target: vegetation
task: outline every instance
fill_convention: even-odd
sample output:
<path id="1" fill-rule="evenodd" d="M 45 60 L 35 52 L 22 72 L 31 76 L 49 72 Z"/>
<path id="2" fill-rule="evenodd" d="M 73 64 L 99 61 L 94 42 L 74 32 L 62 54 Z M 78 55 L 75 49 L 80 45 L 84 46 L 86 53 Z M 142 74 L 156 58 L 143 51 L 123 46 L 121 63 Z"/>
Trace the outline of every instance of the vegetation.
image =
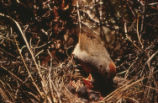
<path id="1" fill-rule="evenodd" d="M 3 103 L 13 102 L 18 103 L 50 103 L 54 102 L 65 103 L 95 102 L 122 103 L 154 103 L 158 102 L 158 26 L 158 2 L 154 0 L 82 0 L 1 0 L 0 3 L 0 102 Z M 113 81 L 117 84 L 114 90 L 109 92 L 105 95 L 100 94 L 100 91 L 80 89 L 84 85 L 83 80 L 84 75 L 80 71 L 79 67 L 74 61 L 71 55 L 73 49 L 78 40 L 77 41 L 78 30 L 82 25 L 91 26 L 91 29 L 99 34 L 105 43 L 105 45 L 109 52 L 117 67 L 117 74 Z M 84 98 L 82 95 L 82 91 L 86 91 L 89 97 Z M 90 92 L 94 92 L 95 96 L 91 96 Z"/>

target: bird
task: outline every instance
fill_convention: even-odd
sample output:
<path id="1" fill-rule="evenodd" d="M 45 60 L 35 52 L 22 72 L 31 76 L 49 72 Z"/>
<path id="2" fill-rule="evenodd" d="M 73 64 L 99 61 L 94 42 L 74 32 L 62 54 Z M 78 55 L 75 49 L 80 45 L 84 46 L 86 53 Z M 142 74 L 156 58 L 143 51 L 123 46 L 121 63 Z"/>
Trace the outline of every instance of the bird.
<path id="1" fill-rule="evenodd" d="M 104 45 L 104 43 L 99 35 L 91 30 L 92 29 L 86 28 L 84 28 L 79 32 L 78 41 L 72 53 L 74 57 L 78 62 L 81 66 L 85 72 L 94 74 L 96 76 L 97 74 L 96 80 L 102 80 L 106 81 L 105 85 L 112 82 L 114 77 L 116 74 L 116 66 L 112 59 L 111 58 L 107 50 Z M 103 82 L 101 81 L 100 81 L 101 83 Z"/>

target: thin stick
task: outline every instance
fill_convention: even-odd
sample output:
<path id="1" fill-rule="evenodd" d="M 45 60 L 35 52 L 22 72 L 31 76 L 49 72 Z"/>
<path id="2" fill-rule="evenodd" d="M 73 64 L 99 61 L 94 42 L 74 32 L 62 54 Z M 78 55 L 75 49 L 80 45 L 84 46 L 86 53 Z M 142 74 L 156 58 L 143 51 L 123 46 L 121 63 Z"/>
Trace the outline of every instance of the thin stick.
<path id="1" fill-rule="evenodd" d="M 104 98 L 104 101 L 107 101 L 113 98 L 115 97 L 113 96 L 121 97 L 119 96 L 123 96 L 121 95 L 120 94 L 129 88 L 138 83 L 142 81 L 143 79 L 144 81 L 144 77 L 143 77 L 138 80 L 134 82 L 132 82 L 130 81 L 125 84 L 111 93 Z"/>
<path id="2" fill-rule="evenodd" d="M 81 29 L 81 20 L 80 16 L 79 7 L 78 0 L 76 6 L 77 6 L 77 10 L 78 20 L 80 31 Z"/>
<path id="3" fill-rule="evenodd" d="M 14 37 L 16 45 L 21 58 L 26 69 L 31 79 L 33 84 L 36 88 L 40 95 L 41 97 L 42 95 L 42 94 L 39 88 L 35 82 L 34 78 L 33 78 L 29 69 L 28 66 L 27 66 L 25 61 L 21 53 L 21 51 L 19 47 L 16 39 Z"/>
<path id="4" fill-rule="evenodd" d="M 141 45 L 142 48 L 144 48 L 143 44 L 142 44 L 140 35 L 139 30 L 139 17 L 137 17 L 137 34 L 138 40 Z"/>
<path id="5" fill-rule="evenodd" d="M 132 40 L 128 34 L 127 25 L 125 20 L 124 26 L 124 30 L 127 40 L 129 40 L 134 46 L 135 47 L 140 51 L 141 51 L 141 47 L 140 49 Z"/>
<path id="6" fill-rule="evenodd" d="M 42 75 L 39 67 L 37 63 L 33 52 L 31 48 L 30 47 L 25 35 L 20 26 L 18 22 L 11 17 L 7 15 L 0 13 L 0 16 L 3 17 L 9 21 L 11 21 L 12 25 L 13 25 L 17 26 L 14 28 L 18 29 L 19 32 L 22 36 L 26 45 L 26 46 L 30 53 L 32 58 L 37 70 L 39 75 L 41 79 L 42 85 L 43 88 L 44 86 L 45 88 L 44 84 L 46 84 L 43 78 L 42 79 Z M 30 73 L 31 78 L 33 81 L 33 83 L 37 89 L 41 96 L 42 96 L 42 92 L 40 91 L 33 78 L 31 74 Z M 27 68 L 25 69 L 28 69 L 23 57 L 21 53 L 20 52 L 20 48 L 18 49 L 23 62 L 25 67 Z M 15 40 L 17 46 L 18 48 L 18 45 L 16 39 Z M 44 93 L 45 92 L 44 88 L 43 89 Z M 29 71 L 28 72 L 29 74 Z"/>

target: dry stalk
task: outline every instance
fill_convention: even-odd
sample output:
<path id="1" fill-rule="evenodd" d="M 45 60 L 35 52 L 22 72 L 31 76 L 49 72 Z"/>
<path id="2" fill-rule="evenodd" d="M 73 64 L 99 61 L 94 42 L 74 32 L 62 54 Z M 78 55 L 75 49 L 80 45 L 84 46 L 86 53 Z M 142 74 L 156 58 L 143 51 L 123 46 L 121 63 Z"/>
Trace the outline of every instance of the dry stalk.
<path id="1" fill-rule="evenodd" d="M 30 78 L 31 78 L 33 84 L 36 88 L 40 95 L 42 96 L 41 92 L 39 88 L 35 82 L 34 78 L 33 78 L 31 73 L 26 63 L 22 54 L 21 55 L 21 50 L 16 39 L 14 37 L 16 45 L 21 58 L 26 69 Z"/>
<path id="2" fill-rule="evenodd" d="M 8 96 L 5 92 L 5 90 L 0 87 L 0 93 L 3 100 L 8 103 L 12 103 Z"/>
<path id="3" fill-rule="evenodd" d="M 152 85 L 152 84 L 154 81 L 154 69 L 155 68 L 151 67 L 151 63 L 150 63 L 153 58 L 158 54 L 158 51 L 157 51 L 154 53 L 149 57 L 148 58 L 148 59 L 145 64 L 147 64 L 148 68 L 149 68 L 149 72 L 147 84 Z M 150 95 L 152 90 L 158 91 L 157 89 L 155 89 L 151 86 L 144 86 L 147 87 L 145 91 L 144 100 L 145 98 L 145 100 L 150 98 L 151 96 Z"/>
<path id="4" fill-rule="evenodd" d="M 134 61 L 129 67 L 126 71 L 126 73 L 124 77 L 126 80 L 129 74 L 129 72 L 132 67 L 133 65 L 134 67 L 134 65 L 138 59 L 138 57 L 136 57 Z"/>
<path id="5" fill-rule="evenodd" d="M 144 47 L 141 41 L 141 37 L 139 31 L 139 15 L 137 18 L 137 34 L 138 40 L 143 50 Z"/>
<path id="6" fill-rule="evenodd" d="M 142 51 L 142 49 L 137 46 L 132 40 L 128 34 L 127 25 L 126 21 L 125 20 L 124 26 L 124 30 L 127 40 L 131 42 L 134 46 L 135 47 L 140 51 Z"/>
<path id="7" fill-rule="evenodd" d="M 151 55 L 148 59 L 145 64 L 149 64 L 152 59 L 158 54 L 158 51 L 157 51 Z"/>
<path id="8" fill-rule="evenodd" d="M 23 79 L 22 81 L 20 78 L 10 71 L 8 70 L 10 69 L 5 68 L 7 67 L 1 66 L 0 67 L 6 71 L 19 81 L 22 83 L 23 83 Z"/>
<path id="9" fill-rule="evenodd" d="M 129 81 L 122 86 L 118 88 L 114 91 L 108 95 L 104 98 L 104 101 L 109 101 L 113 99 L 113 98 L 118 99 L 122 97 L 124 92 L 129 89 L 129 88 L 142 81 L 143 79 L 144 81 L 144 77 L 143 77 L 138 80 L 134 82 L 132 82 L 132 80 Z"/>
<path id="10" fill-rule="evenodd" d="M 79 10 L 79 7 L 78 0 L 77 0 L 76 7 L 77 7 L 77 11 L 78 19 L 80 29 L 81 31 L 81 18 Z"/>
<path id="11" fill-rule="evenodd" d="M 52 64 L 52 59 L 53 59 L 51 54 L 49 50 L 47 50 L 50 57 L 51 57 L 50 60 L 50 67 L 47 69 L 49 69 L 48 72 L 48 85 L 50 92 L 49 90 L 50 94 L 51 97 L 50 97 L 53 102 L 56 102 L 56 98 L 54 96 L 53 91 L 54 93 L 53 88 L 53 84 L 51 76 L 53 67 Z"/>
<path id="12" fill-rule="evenodd" d="M 10 20 L 12 24 L 10 25 L 13 26 L 11 25 L 16 26 L 14 28 L 18 29 L 19 32 L 23 38 L 27 48 L 28 49 L 30 53 L 34 63 L 38 72 L 39 76 L 40 76 L 43 89 L 43 92 L 45 92 L 44 88 L 46 83 L 45 82 L 44 78 L 43 78 L 39 67 L 37 63 L 33 52 L 31 48 L 30 47 L 25 35 L 20 26 L 18 22 L 11 17 L 7 15 L 0 13 L 0 16 L 8 20 L 9 22 Z M 26 68 L 28 73 L 29 73 L 29 75 L 31 78 L 35 87 L 37 88 L 37 90 L 41 96 L 42 98 L 43 94 L 40 90 L 36 83 L 35 82 L 35 81 L 32 76 L 27 66 L 23 57 L 21 53 L 21 51 L 15 38 L 14 37 L 19 53 L 21 58 L 24 64 L 25 68 Z"/>

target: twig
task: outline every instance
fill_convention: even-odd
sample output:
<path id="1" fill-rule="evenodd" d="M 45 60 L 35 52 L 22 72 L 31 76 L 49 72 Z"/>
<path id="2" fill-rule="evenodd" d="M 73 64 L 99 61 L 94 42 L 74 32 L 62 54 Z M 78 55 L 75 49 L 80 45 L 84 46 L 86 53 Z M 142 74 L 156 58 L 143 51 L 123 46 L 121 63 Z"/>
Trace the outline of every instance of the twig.
<path id="1" fill-rule="evenodd" d="M 2 17 L 6 19 L 11 22 L 11 25 L 16 29 L 18 29 L 18 31 L 23 38 L 27 48 L 28 49 L 30 53 L 32 58 L 37 70 L 39 75 L 41 79 L 42 85 L 44 87 L 45 81 L 43 80 L 41 72 L 39 66 L 37 64 L 36 60 L 34 56 L 34 54 L 31 49 L 25 35 L 20 26 L 18 22 L 11 17 L 2 13 L 0 13 L 0 17 Z M 28 71 L 28 73 L 30 73 L 29 76 L 30 74 L 32 81 L 33 79 L 33 83 L 42 97 L 43 94 L 42 93 L 36 84 L 29 70 L 27 67 L 27 66 L 21 53 L 20 53 L 20 49 L 18 46 L 18 44 L 15 38 L 14 38 L 18 48 L 19 48 L 19 49 L 18 49 L 20 54 L 23 62 L 25 66 Z M 43 89 L 44 93 L 45 91 L 43 87 Z"/>
<path id="2" fill-rule="evenodd" d="M 148 59 L 145 64 L 151 63 L 150 62 L 158 53 L 158 51 L 157 51 L 151 55 Z"/>
<path id="3" fill-rule="evenodd" d="M 130 9 L 132 14 L 133 14 L 134 17 L 136 17 L 136 15 L 135 11 L 134 11 L 128 1 L 127 4 L 129 8 Z"/>
<path id="4" fill-rule="evenodd" d="M 111 93 L 104 98 L 104 101 L 108 101 L 113 98 L 118 97 L 119 98 L 123 95 L 119 95 L 121 94 L 126 90 L 136 84 L 142 81 L 143 79 L 144 81 L 144 77 L 140 78 L 140 79 L 136 81 L 131 83 L 131 81 L 128 82 L 122 86 Z"/>
<path id="5" fill-rule="evenodd" d="M 5 103 L 11 103 L 14 102 L 10 100 L 8 96 L 5 92 L 5 90 L 0 87 L 1 100 L 3 99 Z M 3 101 L 1 101 L 1 102 L 2 102 Z"/>
<path id="6" fill-rule="evenodd" d="M 137 34 L 138 40 L 141 45 L 142 49 L 144 48 L 143 44 L 142 44 L 140 35 L 139 30 L 139 15 L 137 18 Z"/>
<path id="7" fill-rule="evenodd" d="M 50 68 L 47 69 L 49 69 L 48 72 L 48 86 L 49 88 L 52 101 L 55 102 L 55 98 L 53 93 L 53 89 L 52 86 L 53 88 L 52 83 L 52 78 L 51 77 L 53 65 L 52 67 L 52 61 L 53 59 L 51 54 L 49 50 L 47 50 L 50 57 Z"/>
<path id="8" fill-rule="evenodd" d="M 148 68 L 149 68 L 149 72 L 147 84 L 153 85 L 152 84 L 154 80 L 154 74 L 153 76 L 154 72 L 154 68 L 150 66 L 152 65 L 150 64 L 151 60 L 158 54 L 158 51 L 157 51 L 151 55 L 146 62 L 145 65 L 147 64 Z M 153 88 L 150 87 L 149 85 L 148 88 L 146 88 L 144 95 L 144 99 L 147 100 L 145 99 L 150 98 L 150 96 L 151 88 L 153 90 Z M 152 82 L 152 80 L 153 80 L 153 81 Z"/>
<path id="9" fill-rule="evenodd" d="M 21 51 L 19 47 L 16 39 L 14 37 L 16 45 L 21 58 L 26 69 L 31 79 L 33 84 L 36 88 L 40 95 L 41 97 L 42 95 L 42 94 L 39 88 L 35 82 L 34 78 L 33 78 L 29 69 L 28 66 L 27 66 L 25 61 L 21 53 Z"/>
<path id="10" fill-rule="evenodd" d="M 23 83 L 23 79 L 22 81 L 20 78 L 10 71 L 8 70 L 10 69 L 5 68 L 7 67 L 1 66 L 0 67 L 6 71 L 14 77 L 19 81 L 22 83 Z"/>
<path id="11" fill-rule="evenodd" d="M 126 21 L 125 20 L 124 26 L 124 30 L 127 40 L 129 40 L 134 46 L 135 47 L 140 51 L 142 51 L 142 49 L 137 46 L 128 35 L 128 33 Z"/>
<path id="12" fill-rule="evenodd" d="M 78 0 L 76 4 L 77 9 L 78 21 L 80 29 L 81 31 L 81 18 L 79 10 L 79 7 Z"/>

